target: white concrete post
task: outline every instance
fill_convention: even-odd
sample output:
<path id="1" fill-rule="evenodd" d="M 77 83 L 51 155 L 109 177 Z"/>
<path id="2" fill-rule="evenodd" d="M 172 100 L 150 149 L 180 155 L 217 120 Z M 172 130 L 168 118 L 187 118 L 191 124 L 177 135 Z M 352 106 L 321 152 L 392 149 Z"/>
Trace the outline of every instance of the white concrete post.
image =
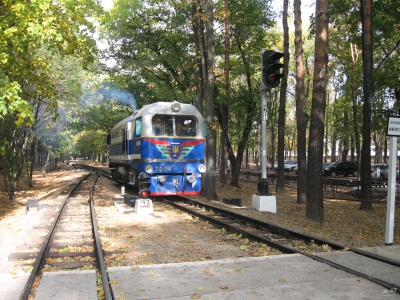
<path id="1" fill-rule="evenodd" d="M 385 245 L 393 245 L 394 225 L 395 205 L 396 183 L 397 147 L 397 137 L 391 136 L 389 139 L 389 171 L 388 182 L 387 205 L 386 227 L 385 234 Z"/>

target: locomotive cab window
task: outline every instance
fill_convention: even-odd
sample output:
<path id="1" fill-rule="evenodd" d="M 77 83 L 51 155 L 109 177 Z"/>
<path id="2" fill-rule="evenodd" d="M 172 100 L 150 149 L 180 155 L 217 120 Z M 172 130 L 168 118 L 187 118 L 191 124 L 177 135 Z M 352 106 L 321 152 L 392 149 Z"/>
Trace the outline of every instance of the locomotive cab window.
<path id="1" fill-rule="evenodd" d="M 168 136 L 172 136 L 173 134 L 173 119 L 171 116 L 159 115 L 155 115 L 152 119 L 152 121 L 153 135 L 158 136 L 163 136 L 167 135 Z"/>
<path id="2" fill-rule="evenodd" d="M 196 126 L 197 125 L 196 121 L 193 117 L 189 116 L 185 117 L 177 117 L 176 120 L 176 126 L 177 132 L 179 136 L 196 136 L 197 129 Z"/>

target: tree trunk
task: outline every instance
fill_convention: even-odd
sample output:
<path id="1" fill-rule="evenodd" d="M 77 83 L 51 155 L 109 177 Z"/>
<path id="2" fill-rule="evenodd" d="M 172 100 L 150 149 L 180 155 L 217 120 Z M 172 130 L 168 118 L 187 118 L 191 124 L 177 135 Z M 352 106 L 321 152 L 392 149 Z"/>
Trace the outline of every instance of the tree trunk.
<path id="1" fill-rule="evenodd" d="M 363 124 L 362 137 L 363 139 L 361 153 L 361 168 L 359 172 L 361 176 L 361 199 L 371 200 L 371 181 L 370 170 L 371 158 L 370 153 L 371 135 L 370 137 L 371 129 L 371 113 L 372 91 L 372 70 L 373 64 L 372 41 L 372 0 L 361 0 L 362 18 L 362 42 L 363 47 L 362 51 L 363 67 L 363 93 L 364 97 L 363 112 Z M 361 210 L 372 210 L 372 202 L 361 202 L 360 207 Z"/>
<path id="2" fill-rule="evenodd" d="M 288 0 L 283 0 L 283 14 L 282 19 L 283 27 L 284 47 L 283 51 L 284 55 L 284 63 L 283 72 L 286 76 L 282 80 L 280 92 L 279 118 L 278 121 L 278 168 L 276 190 L 277 193 L 284 193 L 284 140 L 285 126 L 286 104 L 287 79 L 288 75 L 289 53 L 289 31 L 287 19 L 288 13 Z"/>
<path id="3" fill-rule="evenodd" d="M 295 45 L 296 67 L 296 106 L 297 128 L 298 141 L 297 142 L 297 149 L 298 173 L 303 175 L 298 176 L 297 193 L 297 203 L 302 204 L 306 204 L 306 176 L 304 176 L 306 173 L 306 129 L 307 123 L 306 119 L 305 104 L 304 79 L 305 77 L 303 57 L 302 25 L 301 12 L 301 0 L 294 0 L 294 14 L 295 36 Z"/>
<path id="4" fill-rule="evenodd" d="M 207 75 L 205 92 L 206 108 L 207 135 L 206 138 L 206 161 L 207 171 L 204 177 L 204 183 L 202 187 L 201 195 L 205 197 L 209 200 L 212 200 L 217 198 L 215 187 L 215 181 L 216 135 L 215 123 L 214 100 L 214 96 L 215 80 L 213 71 L 214 69 L 215 43 L 213 23 L 213 9 L 214 5 L 212 0 L 206 0 L 207 30 L 207 71 L 208 69 Z"/>
<path id="5" fill-rule="evenodd" d="M 355 79 L 356 73 L 356 66 L 358 62 L 359 56 L 359 52 L 356 44 L 351 44 L 352 62 L 352 75 L 351 84 L 353 111 L 353 120 L 355 132 L 354 134 L 355 138 L 357 158 L 358 170 L 361 170 L 361 162 L 360 155 L 361 155 L 360 136 L 359 123 L 358 116 L 357 93 L 357 88 L 355 83 L 356 81 L 356 77 Z M 360 178 L 360 175 L 357 176 Z"/>
<path id="6" fill-rule="evenodd" d="M 343 147 L 342 149 L 341 156 L 341 160 L 343 161 L 347 161 L 348 159 L 349 144 L 348 135 L 349 134 L 345 133 L 342 136 Z M 348 128 L 349 124 L 349 117 L 347 111 L 344 112 L 343 120 L 343 124 L 344 128 Z"/>
<path id="7" fill-rule="evenodd" d="M 37 142 L 36 144 L 36 139 L 37 138 L 33 137 L 30 148 L 30 159 L 27 159 L 27 161 L 30 161 L 30 167 L 28 171 L 28 179 L 29 187 L 32 187 L 33 185 L 33 175 L 34 167 L 36 160 L 36 152 L 37 152 L 36 148 Z"/>
<path id="8" fill-rule="evenodd" d="M 226 155 L 227 153 L 226 148 L 226 141 L 228 137 L 228 121 L 229 107 L 228 105 L 230 97 L 230 92 L 229 85 L 230 87 L 229 76 L 229 59 L 230 37 L 230 18 L 229 20 L 230 13 L 229 8 L 229 4 L 228 0 L 225 0 L 225 51 L 224 86 L 224 95 L 222 111 L 222 120 L 221 147 L 221 154 L 220 177 L 220 182 L 227 185 L 226 161 L 227 163 Z"/>
<path id="9" fill-rule="evenodd" d="M 309 160 L 307 170 L 307 188 L 306 193 L 307 197 L 306 216 L 307 217 L 322 224 L 324 220 L 323 201 L 323 189 L 321 175 L 323 151 L 324 124 L 326 104 L 326 92 L 328 73 L 327 75 L 328 57 L 328 27 L 329 23 L 328 4 L 328 0 L 317 0 L 316 4 L 315 37 L 315 52 L 314 77 L 312 103 L 308 153 Z"/>
<path id="10" fill-rule="evenodd" d="M 193 0 L 192 8 L 193 20 L 193 31 L 195 39 L 195 44 L 197 51 L 198 55 L 196 57 L 196 107 L 202 115 L 203 113 L 203 108 L 204 86 L 204 81 L 206 77 L 205 47 L 204 32 L 204 23 L 202 17 L 202 10 L 200 0 Z"/>

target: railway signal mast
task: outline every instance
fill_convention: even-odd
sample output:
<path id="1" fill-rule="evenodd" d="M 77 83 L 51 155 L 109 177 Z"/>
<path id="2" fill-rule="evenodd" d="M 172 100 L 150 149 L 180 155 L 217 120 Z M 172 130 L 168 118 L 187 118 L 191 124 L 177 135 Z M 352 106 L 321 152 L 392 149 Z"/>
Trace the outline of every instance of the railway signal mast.
<path id="1" fill-rule="evenodd" d="M 279 62 L 284 55 L 285 54 L 275 51 L 262 49 L 261 53 L 262 57 L 261 61 L 262 65 L 261 88 L 260 86 L 262 105 L 262 145 L 262 159 L 261 163 L 262 171 L 262 177 L 258 184 L 258 194 L 252 196 L 252 207 L 254 207 L 260 211 L 267 211 L 276 213 L 276 198 L 269 193 L 266 162 L 267 158 L 266 135 L 267 120 L 268 116 L 267 101 L 267 93 L 271 98 L 271 89 L 279 86 L 281 78 L 285 76 L 280 69 L 285 66 Z"/>

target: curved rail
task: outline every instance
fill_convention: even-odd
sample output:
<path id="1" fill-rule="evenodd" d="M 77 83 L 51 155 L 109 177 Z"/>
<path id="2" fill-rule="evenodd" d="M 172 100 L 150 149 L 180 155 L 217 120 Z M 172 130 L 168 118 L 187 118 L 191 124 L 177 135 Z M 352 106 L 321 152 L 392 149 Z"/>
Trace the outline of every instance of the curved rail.
<path id="1" fill-rule="evenodd" d="M 358 249 L 348 248 L 338 243 L 329 241 L 323 239 L 275 225 L 255 219 L 227 210 L 200 202 L 182 197 L 171 197 L 173 201 L 166 199 L 162 201 L 199 218 L 206 220 L 216 226 L 224 228 L 232 232 L 237 232 L 248 238 L 262 242 L 285 253 L 297 253 L 308 257 L 314 260 L 321 262 L 359 277 L 363 278 L 380 285 L 389 290 L 395 288 L 396 292 L 400 294 L 400 288 L 391 283 L 386 282 L 382 280 L 349 268 L 345 266 L 313 254 L 309 254 L 303 251 L 295 249 L 266 237 L 260 236 L 268 231 L 282 236 L 286 238 L 301 239 L 308 242 L 313 242 L 321 245 L 325 244 L 336 250 L 347 250 L 366 257 L 398 267 L 400 267 L 400 262 Z M 205 208 L 206 210 L 223 216 L 227 220 L 231 219 L 235 222 L 249 227 L 243 229 L 237 226 L 232 225 L 232 222 L 223 221 L 213 216 L 207 215 L 174 202 L 177 200 L 182 200 L 191 205 L 197 205 L 201 208 Z M 257 230 L 254 231 L 247 229 L 251 226 Z"/>
<path id="2" fill-rule="evenodd" d="M 167 203 L 190 214 L 192 214 L 206 220 L 215 225 L 229 230 L 238 232 L 251 238 L 262 242 L 272 246 L 273 247 L 282 248 L 281 252 L 288 253 L 300 253 L 298 250 L 285 246 L 270 239 L 260 236 L 260 233 L 265 233 L 269 232 L 286 238 L 302 240 L 308 243 L 312 242 L 321 245 L 325 244 L 336 250 L 346 249 L 343 245 L 317 237 L 302 233 L 249 217 L 227 210 L 183 197 L 174 197 L 175 199 L 186 202 L 191 205 L 196 205 L 207 210 L 223 216 L 227 219 L 235 220 L 235 222 L 250 226 L 256 229 L 256 231 L 249 231 L 235 226 L 230 222 L 225 222 L 197 211 L 178 204 L 174 201 L 171 201 L 167 199 L 163 199 L 163 202 Z"/>

